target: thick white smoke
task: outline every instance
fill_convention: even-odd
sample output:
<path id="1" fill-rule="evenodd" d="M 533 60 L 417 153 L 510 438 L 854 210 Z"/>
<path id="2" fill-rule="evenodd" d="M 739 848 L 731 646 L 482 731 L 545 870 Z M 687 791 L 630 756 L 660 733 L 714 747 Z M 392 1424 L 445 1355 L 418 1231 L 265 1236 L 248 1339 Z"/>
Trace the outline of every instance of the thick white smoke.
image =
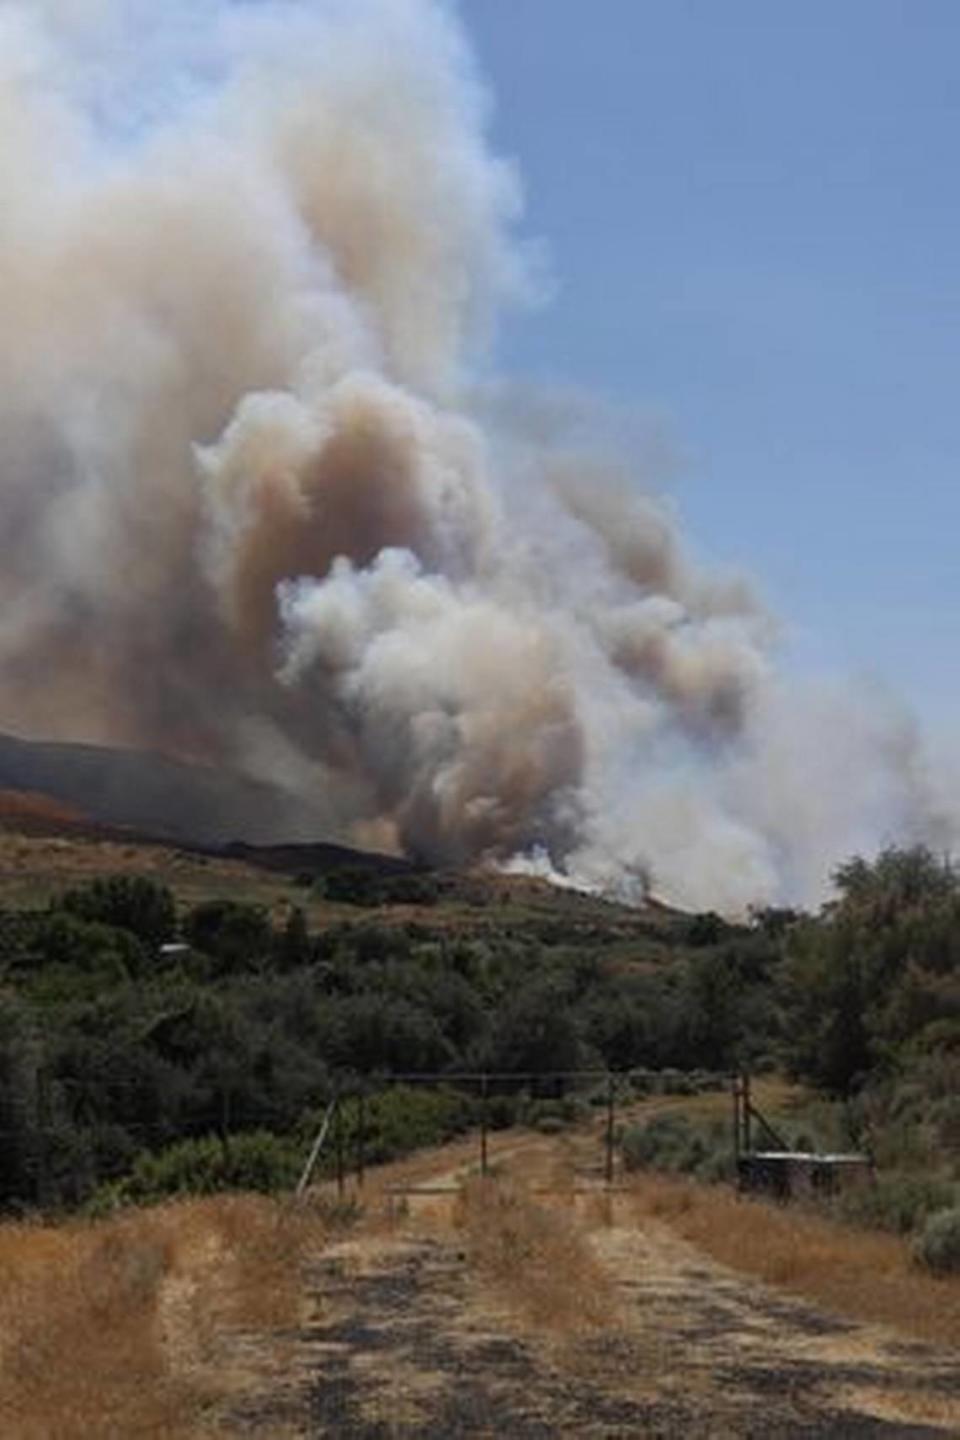
<path id="1" fill-rule="evenodd" d="M 941 838 L 914 741 L 887 703 L 792 691 L 771 673 L 771 625 L 743 582 L 705 574 L 685 556 L 672 515 L 631 476 L 568 442 L 561 422 L 532 422 L 482 374 L 498 306 L 523 294 L 529 269 L 511 234 L 520 206 L 516 175 L 484 143 L 486 101 L 456 19 L 440 0 L 324 0 L 320 3 L 146 5 L 137 0 L 41 0 L 0 6 L 0 719 L 20 732 L 146 746 L 243 769 L 307 792 L 329 837 L 394 845 L 434 861 L 546 863 L 585 882 L 622 887 L 639 881 L 682 903 L 728 907 L 816 895 L 838 857 L 907 832 Z"/>

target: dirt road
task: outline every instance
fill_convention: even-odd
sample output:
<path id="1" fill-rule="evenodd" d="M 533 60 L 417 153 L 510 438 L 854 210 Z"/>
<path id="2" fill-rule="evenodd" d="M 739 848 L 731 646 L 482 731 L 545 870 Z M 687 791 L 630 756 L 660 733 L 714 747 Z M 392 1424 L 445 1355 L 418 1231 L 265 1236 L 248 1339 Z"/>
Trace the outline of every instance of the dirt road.
<path id="1" fill-rule="evenodd" d="M 393 1200 L 390 1218 L 382 1192 L 370 1206 L 368 1222 L 319 1256 L 310 1276 L 313 1315 L 300 1338 L 300 1382 L 284 1400 L 275 1394 L 234 1414 L 232 1433 L 374 1440 L 447 1440 L 497 1435 L 502 1440 L 545 1440 L 549 1437 L 656 1437 L 660 1440 L 755 1440 L 909 1440 L 960 1434 L 960 1359 L 886 1331 L 829 1316 L 713 1263 L 656 1219 L 638 1218 L 628 1195 L 603 1196 L 589 1162 L 567 1142 L 534 1140 L 501 1162 L 493 1186 L 475 1187 L 470 1202 L 434 1192 Z M 491 1201 L 492 1192 L 510 1186 L 512 1166 L 536 1191 Z M 418 1179 L 440 1184 L 456 1178 L 438 1162 Z"/>

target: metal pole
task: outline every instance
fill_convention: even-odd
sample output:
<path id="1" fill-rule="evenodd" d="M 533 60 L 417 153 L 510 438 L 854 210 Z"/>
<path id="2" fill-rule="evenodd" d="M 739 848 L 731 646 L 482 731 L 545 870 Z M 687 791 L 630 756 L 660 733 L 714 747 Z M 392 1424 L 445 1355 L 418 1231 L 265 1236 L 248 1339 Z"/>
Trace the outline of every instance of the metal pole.
<path id="1" fill-rule="evenodd" d="M 735 1074 L 732 1078 L 732 1091 L 733 1140 L 735 1161 L 739 1161 L 741 1153 L 740 1089 L 740 1081 L 739 1076 Z"/>
<path id="2" fill-rule="evenodd" d="M 327 1135 L 336 1101 L 331 1101 L 326 1110 L 313 1145 L 297 1185 L 295 1193 L 298 1198 L 303 1195 L 309 1182 L 313 1170 Z"/>
<path id="3" fill-rule="evenodd" d="M 481 1175 L 485 1177 L 488 1172 L 488 1076 L 484 1073 L 481 1077 Z"/>
<path id="4" fill-rule="evenodd" d="M 745 1149 L 748 1153 L 751 1149 L 751 1111 L 750 1078 L 748 1074 L 744 1074 L 742 1079 L 743 1093 L 743 1116 Z"/>
<path id="5" fill-rule="evenodd" d="M 615 1108 L 615 1082 L 612 1073 L 608 1079 L 606 1142 L 606 1153 L 605 1176 L 607 1186 L 612 1185 L 614 1177 L 614 1138 L 615 1128 L 614 1124 Z"/>

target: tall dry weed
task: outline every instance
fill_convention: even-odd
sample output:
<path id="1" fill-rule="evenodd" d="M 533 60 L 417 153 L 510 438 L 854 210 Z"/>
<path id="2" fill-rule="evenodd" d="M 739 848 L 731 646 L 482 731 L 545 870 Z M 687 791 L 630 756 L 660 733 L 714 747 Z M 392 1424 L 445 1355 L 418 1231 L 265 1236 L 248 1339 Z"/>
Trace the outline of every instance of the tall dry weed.
<path id="1" fill-rule="evenodd" d="M 586 1235 L 569 1210 L 540 1203 L 514 1180 L 488 1177 L 469 1180 L 458 1197 L 454 1219 L 465 1240 L 472 1264 L 529 1323 L 557 1331 L 574 1332 L 607 1327 L 616 1308 L 614 1287 L 592 1252 Z"/>
<path id="2" fill-rule="evenodd" d="M 631 1190 L 634 1211 L 664 1219 L 677 1233 L 720 1262 L 857 1319 L 893 1326 L 935 1343 L 960 1346 L 960 1277 L 938 1279 L 924 1274 L 912 1263 L 909 1245 L 898 1236 L 856 1229 L 797 1207 L 779 1207 L 767 1202 L 744 1198 L 724 1187 L 705 1187 L 689 1181 L 647 1174 L 637 1177 Z"/>
<path id="3" fill-rule="evenodd" d="M 100 1437 L 173 1437 L 209 1432 L 218 1403 L 234 1381 L 222 1364 L 239 1332 L 265 1332 L 296 1321 L 301 1301 L 300 1268 L 306 1251 L 319 1236 L 316 1218 L 257 1196 L 225 1196 L 178 1203 L 95 1222 L 52 1227 L 13 1225 L 0 1228 L 0 1435 L 15 1440 L 96 1440 Z"/>

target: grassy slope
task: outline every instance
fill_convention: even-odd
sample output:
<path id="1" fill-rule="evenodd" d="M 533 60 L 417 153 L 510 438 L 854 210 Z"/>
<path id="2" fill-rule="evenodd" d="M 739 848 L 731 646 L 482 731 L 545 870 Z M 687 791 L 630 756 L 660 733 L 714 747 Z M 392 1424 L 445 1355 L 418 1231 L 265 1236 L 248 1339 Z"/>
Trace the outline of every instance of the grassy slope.
<path id="1" fill-rule="evenodd" d="M 311 930 L 345 922 L 398 926 L 414 923 L 428 930 L 468 937 L 495 928 L 541 935 L 546 931 L 561 942 L 603 946 L 607 960 L 654 963 L 669 956 L 682 939 L 682 918 L 660 906 L 633 909 L 574 891 L 561 890 L 540 880 L 481 871 L 441 877 L 441 897 L 435 905 L 387 904 L 368 909 L 327 900 L 316 889 L 297 883 L 299 877 L 348 863 L 394 867 L 397 862 L 327 846 L 293 846 L 282 849 L 247 847 L 227 854 L 184 848 L 71 820 L 53 809 L 46 815 L 36 805 L 26 814 L 22 796 L 13 804 L 0 793 L 0 909 L 41 907 L 71 886 L 110 874 L 143 875 L 169 886 L 182 909 L 216 898 L 264 905 L 278 921 L 296 905 L 304 909 Z"/>

